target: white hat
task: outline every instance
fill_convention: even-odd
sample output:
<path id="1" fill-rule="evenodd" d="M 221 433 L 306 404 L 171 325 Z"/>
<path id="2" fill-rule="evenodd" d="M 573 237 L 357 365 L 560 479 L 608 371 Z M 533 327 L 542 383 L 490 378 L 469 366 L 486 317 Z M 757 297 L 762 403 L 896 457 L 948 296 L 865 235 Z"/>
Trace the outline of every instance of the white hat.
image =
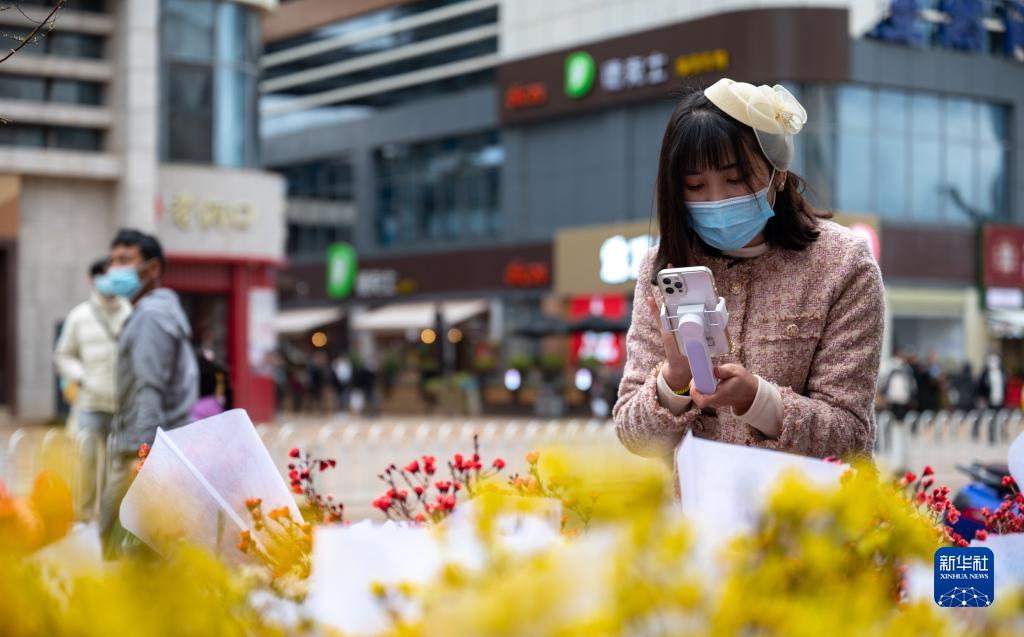
<path id="1" fill-rule="evenodd" d="M 763 152 L 771 164 L 780 171 L 788 170 L 793 158 L 793 135 L 798 134 L 807 120 L 806 111 L 791 93 L 781 85 L 770 87 L 766 85 L 756 86 L 723 78 L 705 90 L 704 94 L 711 102 L 728 115 L 753 129 Z"/>

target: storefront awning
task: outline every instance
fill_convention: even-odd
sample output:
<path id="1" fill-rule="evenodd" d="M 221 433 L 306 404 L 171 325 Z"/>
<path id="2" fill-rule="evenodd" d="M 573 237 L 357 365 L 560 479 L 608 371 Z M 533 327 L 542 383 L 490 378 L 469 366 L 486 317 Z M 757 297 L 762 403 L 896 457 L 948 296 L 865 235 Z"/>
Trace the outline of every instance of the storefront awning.
<path id="1" fill-rule="evenodd" d="M 333 323 L 341 319 L 344 313 L 343 309 L 339 307 L 329 307 L 327 308 L 306 308 L 280 311 L 275 315 L 273 323 L 274 331 L 279 334 L 292 334 L 308 332 L 319 327 Z"/>
<path id="2" fill-rule="evenodd" d="M 384 332 L 391 332 L 434 327 L 439 306 L 446 325 L 456 325 L 486 311 L 489 305 L 483 300 L 459 300 L 459 301 L 404 303 L 390 304 L 382 307 L 353 314 L 350 324 L 353 330 Z"/>

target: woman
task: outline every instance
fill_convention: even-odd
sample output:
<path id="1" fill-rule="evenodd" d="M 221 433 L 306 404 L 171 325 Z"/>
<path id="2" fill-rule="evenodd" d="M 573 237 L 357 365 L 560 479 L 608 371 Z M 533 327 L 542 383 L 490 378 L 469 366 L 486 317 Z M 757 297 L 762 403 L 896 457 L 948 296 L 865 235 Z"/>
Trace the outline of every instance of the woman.
<path id="1" fill-rule="evenodd" d="M 802 195 L 805 183 L 788 169 L 793 157 L 792 138 L 806 121 L 806 112 L 785 88 L 743 84 L 724 79 L 702 92 L 695 91 L 682 97 L 667 126 L 661 148 L 656 197 L 661 241 L 644 259 L 637 284 L 631 325 L 627 337 L 627 363 L 613 415 L 621 442 L 636 454 L 668 458 L 688 431 L 705 438 L 820 457 L 871 454 L 875 432 L 873 399 L 879 364 L 884 308 L 881 275 L 866 242 L 850 231 L 826 219 L 831 215 L 815 211 Z M 663 267 L 708 266 L 728 307 L 732 352 L 715 360 L 719 385 L 713 394 L 704 395 L 691 386 L 691 371 L 672 334 L 661 329 L 654 277 Z"/>

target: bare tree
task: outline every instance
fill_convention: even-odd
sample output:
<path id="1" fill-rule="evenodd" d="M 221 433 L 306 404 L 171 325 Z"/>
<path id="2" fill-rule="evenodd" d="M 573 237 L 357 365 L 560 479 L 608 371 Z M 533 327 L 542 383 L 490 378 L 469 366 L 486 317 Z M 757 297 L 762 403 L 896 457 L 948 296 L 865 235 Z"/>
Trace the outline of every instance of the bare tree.
<path id="1" fill-rule="evenodd" d="M 37 42 L 51 32 L 56 27 L 56 16 L 65 4 L 67 0 L 57 0 L 48 14 L 43 20 L 37 21 L 26 14 L 22 8 L 20 2 L 6 3 L 0 3 L 0 12 L 14 9 L 21 13 L 34 27 L 28 35 L 23 37 L 11 34 L 0 34 L 19 43 L 11 49 L 0 59 L 0 63 L 4 62 L 29 43 Z"/>

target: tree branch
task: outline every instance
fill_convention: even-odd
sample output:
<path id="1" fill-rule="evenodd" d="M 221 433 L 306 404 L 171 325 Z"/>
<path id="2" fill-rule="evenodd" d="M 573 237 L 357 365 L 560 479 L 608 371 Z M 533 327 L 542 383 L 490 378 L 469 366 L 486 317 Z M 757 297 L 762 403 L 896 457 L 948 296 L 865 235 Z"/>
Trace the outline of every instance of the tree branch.
<path id="1" fill-rule="evenodd" d="M 2 58 L 0 58 L 0 63 L 4 62 L 34 39 L 40 32 L 44 25 L 51 24 L 49 31 L 53 29 L 52 20 L 57 13 L 63 6 L 66 0 L 58 0 L 54 7 L 46 17 L 40 22 L 36 26 L 22 41 L 18 46 L 11 50 Z"/>

